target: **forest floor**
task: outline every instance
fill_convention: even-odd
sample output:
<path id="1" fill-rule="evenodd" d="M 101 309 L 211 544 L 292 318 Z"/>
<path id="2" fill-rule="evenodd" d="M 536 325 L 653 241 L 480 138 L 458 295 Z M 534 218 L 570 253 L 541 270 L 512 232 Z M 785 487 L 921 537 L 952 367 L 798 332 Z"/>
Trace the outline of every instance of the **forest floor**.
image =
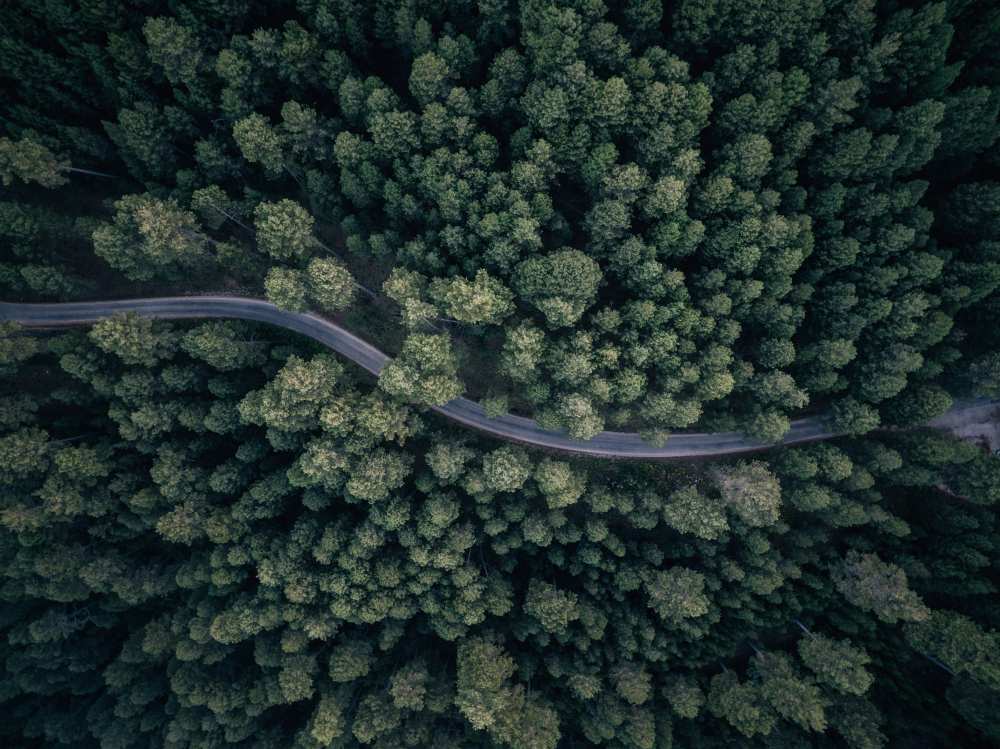
<path id="1" fill-rule="evenodd" d="M 955 436 L 961 439 L 981 444 L 992 452 L 1000 451 L 1000 408 L 995 404 L 986 404 L 979 407 L 948 412 L 934 421 L 934 425 L 946 430 Z"/>

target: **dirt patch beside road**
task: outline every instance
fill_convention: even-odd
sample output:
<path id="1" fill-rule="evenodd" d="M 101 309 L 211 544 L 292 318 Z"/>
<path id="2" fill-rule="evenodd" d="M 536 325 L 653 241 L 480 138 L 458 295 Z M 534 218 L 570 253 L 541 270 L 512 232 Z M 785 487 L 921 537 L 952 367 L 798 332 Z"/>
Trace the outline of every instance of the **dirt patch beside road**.
<path id="1" fill-rule="evenodd" d="M 945 430 L 963 440 L 975 442 L 982 445 L 992 453 L 996 453 L 1000 448 L 1000 407 L 995 404 L 985 404 L 981 406 L 955 411 L 951 411 L 932 421 L 931 425 Z"/>

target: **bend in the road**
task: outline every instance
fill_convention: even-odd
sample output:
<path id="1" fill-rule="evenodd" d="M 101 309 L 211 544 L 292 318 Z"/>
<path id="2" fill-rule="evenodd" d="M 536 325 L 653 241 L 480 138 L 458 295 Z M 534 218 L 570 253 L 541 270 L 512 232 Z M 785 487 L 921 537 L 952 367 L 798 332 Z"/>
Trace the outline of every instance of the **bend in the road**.
<path id="1" fill-rule="evenodd" d="M 130 312 L 157 319 L 196 319 L 215 318 L 240 319 L 271 324 L 300 333 L 343 355 L 377 376 L 390 357 L 340 326 L 316 314 L 289 312 L 261 299 L 231 296 L 187 296 L 109 301 L 44 304 L 0 303 L 0 320 L 12 320 L 28 327 L 62 327 L 91 324 L 115 314 Z M 643 459 L 670 459 L 737 454 L 769 448 L 775 445 L 758 442 L 736 432 L 674 434 L 664 446 L 657 447 L 644 442 L 637 433 L 604 431 L 587 441 L 573 439 L 564 434 L 543 429 L 533 420 L 511 415 L 488 417 L 478 403 L 465 398 L 459 398 L 433 409 L 447 418 L 498 438 L 544 448 L 598 458 Z M 812 417 L 793 421 L 791 428 L 779 444 L 785 445 L 832 438 L 839 435 L 830 432 L 824 418 Z M 975 401 L 952 409 L 982 408 L 987 401 Z"/>

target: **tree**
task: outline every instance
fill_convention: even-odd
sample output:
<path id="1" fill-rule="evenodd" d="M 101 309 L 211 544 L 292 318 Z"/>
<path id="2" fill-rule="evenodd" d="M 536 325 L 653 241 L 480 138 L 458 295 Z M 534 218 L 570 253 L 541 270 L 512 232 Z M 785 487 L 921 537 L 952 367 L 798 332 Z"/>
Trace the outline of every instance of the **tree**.
<path id="1" fill-rule="evenodd" d="M 551 414 L 551 421 L 553 426 L 558 429 L 565 429 L 571 438 L 579 440 L 588 440 L 600 433 L 603 429 L 605 423 L 589 397 L 579 393 L 569 393 L 559 397 Z M 538 418 L 543 418 L 541 413 Z"/>
<path id="2" fill-rule="evenodd" d="M 303 208 L 293 200 L 283 199 L 275 203 L 265 202 L 259 204 L 255 210 L 255 228 L 257 232 L 257 241 L 261 250 L 278 259 L 300 259 L 308 256 L 317 244 L 313 234 L 314 218 Z"/>
<path id="3" fill-rule="evenodd" d="M 461 444 L 446 442 L 437 442 L 426 454 L 426 462 L 437 479 L 443 482 L 452 482 L 458 479 L 462 474 L 466 465 L 476 454 L 474 450 Z"/>
<path id="4" fill-rule="evenodd" d="M 766 735 L 770 733 L 778 717 L 754 687 L 748 684 L 741 684 L 736 674 L 728 670 L 713 677 L 710 683 L 707 704 L 709 710 L 715 717 L 723 719 L 748 738 L 761 734 Z"/>
<path id="5" fill-rule="evenodd" d="M 53 188 L 67 184 L 69 180 L 65 175 L 70 166 L 70 161 L 56 157 L 46 146 L 31 137 L 23 137 L 16 142 L 6 137 L 0 137 L 0 181 L 8 188 L 16 177 L 25 183 L 34 182 L 44 187 Z"/>
<path id="6" fill-rule="evenodd" d="M 697 717 L 706 700 L 704 692 L 695 681 L 687 677 L 675 677 L 669 681 L 662 691 L 667 699 L 673 711 L 681 718 L 693 719 Z"/>
<path id="7" fill-rule="evenodd" d="M 503 371 L 512 379 L 516 381 L 530 380 L 535 374 L 545 349 L 545 336 L 542 331 L 529 324 L 522 324 L 517 327 L 511 327 L 507 328 L 501 356 Z"/>
<path id="8" fill-rule="evenodd" d="M 549 255 L 531 258 L 520 263 L 515 270 L 514 287 L 519 296 L 532 304 L 541 311 L 551 327 L 569 326 L 579 320 L 585 310 L 594 300 L 601 277 L 600 267 L 580 251 L 569 248 L 565 248 Z"/>
<path id="9" fill-rule="evenodd" d="M 509 398 L 506 394 L 500 393 L 494 393 L 480 399 L 480 403 L 483 408 L 484 412 L 488 418 L 498 418 L 503 416 L 509 412 L 510 408 Z"/>
<path id="10" fill-rule="evenodd" d="M 356 284 L 350 273 L 344 266 L 332 259 L 316 257 L 312 259 L 307 266 L 306 271 L 310 300 L 320 308 L 333 312 L 343 309 L 349 306 L 354 299 L 356 291 Z"/>
<path id="11" fill-rule="evenodd" d="M 315 657 L 304 654 L 294 654 L 285 657 L 278 675 L 278 682 L 285 702 L 290 703 L 310 699 L 314 692 L 313 681 L 316 668 Z"/>
<path id="12" fill-rule="evenodd" d="M 133 313 L 126 313 L 101 320 L 92 327 L 88 335 L 97 346 L 106 352 L 116 354 L 125 364 L 151 367 L 159 361 L 172 355 L 177 343 L 174 336 L 160 328 L 152 319 Z"/>
<path id="13" fill-rule="evenodd" d="M 0 479 L 3 483 L 12 483 L 14 479 L 42 471 L 48 463 L 47 447 L 50 435 L 41 429 L 32 427 L 18 430 L 0 438 L 0 458 L 2 458 L 2 471 Z"/>
<path id="14" fill-rule="evenodd" d="M 445 89 L 445 84 L 449 75 L 448 65 L 442 58 L 433 52 L 427 52 L 414 59 L 409 80 L 409 90 L 420 105 L 425 106 L 441 96 Z"/>
<path id="15" fill-rule="evenodd" d="M 653 391 L 648 393 L 642 403 L 640 411 L 644 419 L 649 423 L 661 428 L 684 428 L 696 422 L 701 415 L 701 407 L 697 400 L 678 397 L 671 393 Z"/>
<path id="16" fill-rule="evenodd" d="M 953 398 L 941 387 L 924 385 L 909 388 L 899 395 L 887 401 L 883 407 L 892 423 L 903 425 L 916 425 L 923 424 L 948 411 L 953 406 Z"/>
<path id="17" fill-rule="evenodd" d="M 337 383 L 343 373 L 341 365 L 328 355 L 317 355 L 308 360 L 293 355 L 288 357 L 284 364 L 271 381 L 259 390 L 249 392 L 239 404 L 240 417 L 246 423 L 263 425 L 278 430 L 289 432 L 308 430 L 317 426 L 320 409 L 332 400 Z"/>
<path id="18" fill-rule="evenodd" d="M 815 633 L 798 641 L 798 652 L 804 664 L 824 683 L 844 693 L 860 696 L 867 692 L 875 679 L 864 667 L 872 661 L 865 652 L 855 647 L 848 641 L 837 641 Z"/>
<path id="19" fill-rule="evenodd" d="M 852 700 L 836 702 L 829 711 L 830 723 L 841 735 L 852 749 L 880 749 L 886 745 L 887 738 L 882 731 L 883 719 L 878 710 L 867 700 L 856 698 Z"/>
<path id="20" fill-rule="evenodd" d="M 345 485 L 350 494 L 366 501 L 373 502 L 385 499 L 394 491 L 403 486 L 409 473 L 412 460 L 410 456 L 393 451 L 383 450 L 375 450 L 366 456 L 365 460 L 353 466 L 353 473 Z M 321 462 L 314 473 L 322 484 L 334 475 Z M 335 461 L 340 456 L 333 455 Z"/>
<path id="21" fill-rule="evenodd" d="M 993 353 L 981 357 L 969 364 L 969 376 L 973 383 L 977 394 L 988 397 L 1000 397 L 1000 353 Z"/>
<path id="22" fill-rule="evenodd" d="M 276 176 L 285 169 L 284 144 L 281 137 L 261 114 L 255 112 L 237 121 L 233 126 L 232 135 L 247 162 L 261 164 L 269 175 Z"/>
<path id="23" fill-rule="evenodd" d="M 396 707 L 401 709 L 422 710 L 424 706 L 427 694 L 429 675 L 426 664 L 418 660 L 406 665 L 394 673 L 390 680 L 389 692 Z"/>
<path id="24" fill-rule="evenodd" d="M 434 306 L 426 300 L 427 280 L 423 275 L 400 268 L 394 268 L 383 284 L 383 289 L 388 297 L 400 305 L 403 323 L 410 328 L 414 328 L 426 323 L 438 315 Z"/>
<path id="25" fill-rule="evenodd" d="M 878 411 L 872 407 L 849 396 L 834 402 L 831 406 L 831 420 L 833 429 L 837 432 L 855 435 L 865 434 L 877 428 L 881 422 Z"/>
<path id="26" fill-rule="evenodd" d="M 164 76 L 174 85 L 185 84 L 190 88 L 196 88 L 199 82 L 198 75 L 203 59 L 203 49 L 191 29 L 168 17 L 148 18 L 142 28 L 152 61 L 163 69 Z"/>
<path id="27" fill-rule="evenodd" d="M 695 486 L 688 486 L 673 492 L 663 507 L 663 517 L 665 522 L 679 532 L 693 535 L 706 540 L 716 540 L 723 536 L 729 529 L 724 510 L 724 505 L 719 501 L 702 495 Z"/>
<path id="28" fill-rule="evenodd" d="M 504 446 L 484 456 L 482 464 L 483 472 L 487 486 L 497 491 L 510 492 L 520 489 L 531 474 L 531 462 L 525 450 Z"/>
<path id="29" fill-rule="evenodd" d="M 363 640 L 353 639 L 345 639 L 334 647 L 330 654 L 328 664 L 328 673 L 331 680 L 335 683 L 345 683 L 354 681 L 369 674 L 373 661 L 373 649 L 370 643 Z"/>
<path id="30" fill-rule="evenodd" d="M 652 681 L 651 675 L 640 665 L 630 662 L 625 662 L 615 669 L 611 676 L 618 694 L 630 704 L 635 705 L 640 705 L 648 701 L 653 694 Z"/>
<path id="31" fill-rule="evenodd" d="M 658 570 L 649 572 L 644 578 L 644 586 L 647 596 L 647 605 L 651 608 L 665 621 L 676 625 L 686 619 L 701 616 L 708 612 L 709 604 L 708 599 L 704 592 L 705 584 L 705 575 L 683 567 L 674 567 L 668 570 Z"/>
<path id="32" fill-rule="evenodd" d="M 796 724 L 805 730 L 820 732 L 824 731 L 827 725 L 825 710 L 827 704 L 818 687 L 797 673 L 791 658 L 782 653 L 757 654 L 753 662 L 752 672 L 761 696 L 774 710 L 779 716 Z"/>
<path id="33" fill-rule="evenodd" d="M 743 522 L 752 527 L 764 527 L 776 523 L 780 515 L 781 495 L 781 487 L 779 481 L 769 470 L 765 463 L 758 461 L 741 462 L 730 467 L 715 470 L 713 476 L 719 488 L 724 502 Z"/>
<path id="34" fill-rule="evenodd" d="M 264 346 L 255 342 L 250 331 L 240 324 L 228 321 L 210 321 L 199 325 L 184 334 L 179 341 L 181 348 L 190 356 L 207 363 L 215 369 L 226 371 L 262 365 L 264 358 Z"/>
<path id="35" fill-rule="evenodd" d="M 429 295 L 448 317 L 467 323 L 478 324 L 498 324 L 513 311 L 513 294 L 499 281 L 490 277 L 486 270 L 480 269 L 471 283 L 466 279 L 460 277 L 449 279 L 434 279 L 429 286 Z"/>
<path id="36" fill-rule="evenodd" d="M 127 195 L 115 202 L 115 215 L 113 223 L 102 225 L 93 232 L 94 249 L 97 255 L 132 280 L 146 281 L 159 277 L 169 280 L 179 280 L 192 271 L 205 268 L 210 260 L 211 241 L 202 232 L 193 214 L 180 208 L 175 200 L 161 200 L 149 194 Z"/>
<path id="37" fill-rule="evenodd" d="M 26 361 L 44 349 L 39 340 L 30 336 L 21 334 L 21 326 L 16 323 L 4 320 L 0 325 L 0 374 L 5 373 L 8 369 L 15 370 L 16 366 L 22 362 Z"/>
<path id="38" fill-rule="evenodd" d="M 532 578 L 528 588 L 524 606 L 525 613 L 537 620 L 544 631 L 558 635 L 566 635 L 571 622 L 579 618 L 578 598 L 575 594 L 560 590 L 553 585 Z"/>
<path id="39" fill-rule="evenodd" d="M 898 566 L 883 562 L 876 554 L 868 553 L 863 554 L 851 549 L 840 566 L 832 570 L 833 581 L 837 589 L 850 602 L 863 610 L 874 612 L 880 620 L 891 624 L 897 621 L 922 621 L 928 617 L 929 611 L 917 595 L 907 587 L 907 574 Z"/>
<path id="40" fill-rule="evenodd" d="M 493 733 L 495 740 L 516 749 L 556 749 L 561 737 L 559 717 L 555 710 L 536 695 L 526 694 L 520 710 L 508 712 L 503 716 L 507 719 Z"/>
<path id="41" fill-rule="evenodd" d="M 508 684 L 516 669 L 515 661 L 498 645 L 482 636 L 461 641 L 457 650 L 457 666 L 455 703 L 462 715 L 477 730 L 489 729 L 500 721 L 504 713 L 512 708 L 519 696 L 516 688 Z"/>
<path id="42" fill-rule="evenodd" d="M 574 504 L 583 494 L 586 488 L 586 475 L 579 471 L 575 471 L 569 463 L 544 459 L 537 464 L 534 470 L 534 479 L 545 498 L 547 506 L 551 509 L 557 509 Z"/>
<path id="43" fill-rule="evenodd" d="M 966 674 L 985 687 L 1000 691 L 1000 659 L 998 655 L 998 634 L 993 631 L 986 631 L 972 619 L 952 611 L 932 610 L 926 619 L 908 622 L 903 629 L 907 642 L 917 651 L 937 660 L 953 673 Z"/>
<path id="44" fill-rule="evenodd" d="M 266 295 L 269 301 L 284 309 L 295 312 L 306 312 L 309 307 L 309 289 L 307 285 L 310 279 L 300 270 L 278 267 L 274 267 L 269 270 L 264 283 Z"/>
<path id="45" fill-rule="evenodd" d="M 400 354 L 383 368 L 379 376 L 379 386 L 388 393 L 412 402 L 430 405 L 440 405 L 460 396 L 464 388 L 457 377 L 457 365 L 451 349 L 450 340 L 446 335 L 412 334 L 405 339 Z"/>
<path id="46" fill-rule="evenodd" d="M 329 745 L 335 740 L 343 735 L 345 727 L 344 722 L 344 714 L 346 707 L 336 694 L 322 694 L 318 702 L 310 721 L 309 736 L 320 745 Z"/>

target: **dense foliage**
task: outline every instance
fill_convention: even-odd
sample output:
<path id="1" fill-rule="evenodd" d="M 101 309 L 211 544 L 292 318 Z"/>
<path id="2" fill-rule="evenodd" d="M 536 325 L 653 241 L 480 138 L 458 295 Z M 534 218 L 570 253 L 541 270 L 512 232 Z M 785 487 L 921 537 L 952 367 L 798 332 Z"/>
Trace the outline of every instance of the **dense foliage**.
<path id="1" fill-rule="evenodd" d="M 1000 534 L 1000 462 L 975 447 L 929 431 L 801 447 L 754 459 L 692 466 L 580 463 L 456 434 L 352 374 L 323 351 L 244 323 L 208 322 L 177 327 L 126 316 L 100 323 L 91 330 L 45 337 L 7 336 L 2 342 L 6 395 L 0 399 L 2 613 L 0 740 L 6 745 L 137 746 L 505 746 L 528 749 L 588 744 L 633 749 L 730 746 L 913 747 L 1000 737 L 996 576 Z"/>
<path id="2" fill-rule="evenodd" d="M 411 357 L 451 358 L 453 348 L 493 352 L 477 375 L 492 386 L 491 396 L 583 438 L 610 424 L 641 429 L 653 439 L 697 422 L 775 440 L 788 428 L 788 415 L 811 404 L 831 408 L 839 427 L 861 434 L 882 422 L 913 423 L 948 408 L 955 361 L 982 358 L 970 374 L 997 388 L 997 359 L 967 339 L 970 327 L 996 327 L 998 189 L 994 176 L 1000 75 L 991 43 L 998 16 L 989 3 L 795 2 L 682 2 L 665 14 L 659 2 L 402 0 L 303 0 L 281 11 L 262 3 L 15 3 L 0 11 L 4 28 L 18 30 L 0 41 L 0 77 L 14 93 L 0 110 L 8 134 L 0 151 L 4 183 L 27 181 L 50 187 L 86 181 L 113 194 L 113 220 L 95 228 L 19 200 L 3 202 L 5 236 L 19 260 L 0 269 L 6 292 L 59 298 L 91 289 L 66 266 L 65 247 L 75 239 L 128 279 L 166 283 L 235 276 L 290 309 L 345 307 L 356 283 L 336 255 L 384 289 L 409 332 Z M 437 403 L 454 395 L 459 384 L 410 366 L 392 390 Z M 93 175 L 84 166 L 121 176 L 115 188 Z M 438 318 L 451 336 L 428 339 Z"/>
<path id="3" fill-rule="evenodd" d="M 316 345 L 268 327 L 221 321 L 167 325 L 126 315 L 77 331 L 37 335 L 0 327 L 0 744 L 30 747 L 509 747 L 604 746 L 610 749 L 978 746 L 1000 741 L 1000 609 L 998 602 L 1000 460 L 932 431 L 867 434 L 880 425 L 919 425 L 968 394 L 1000 396 L 1000 187 L 997 171 L 1000 12 L 991 2 L 862 0 L 296 0 L 25 0 L 0 5 L 0 299 L 65 300 L 138 293 L 235 290 L 266 296 L 283 308 L 334 313 L 394 356 L 376 383 Z M 652 441 L 692 425 L 778 439 L 802 410 L 824 411 L 853 438 L 691 466 L 584 462 L 475 438 L 426 411 L 469 389 L 492 413 L 514 410 L 583 439 L 607 427 L 640 431 Z"/>

